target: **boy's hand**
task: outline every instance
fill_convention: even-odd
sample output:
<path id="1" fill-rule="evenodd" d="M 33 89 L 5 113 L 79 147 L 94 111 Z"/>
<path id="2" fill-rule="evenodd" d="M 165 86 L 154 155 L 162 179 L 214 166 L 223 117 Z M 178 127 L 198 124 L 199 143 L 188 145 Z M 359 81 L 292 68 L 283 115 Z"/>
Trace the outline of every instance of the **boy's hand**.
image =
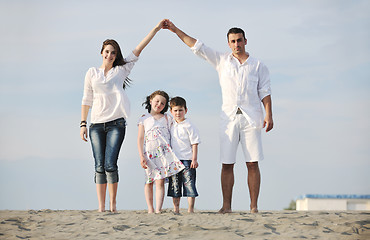
<path id="1" fill-rule="evenodd" d="M 190 167 L 191 168 L 197 168 L 199 164 L 198 164 L 197 160 L 192 160 Z"/>

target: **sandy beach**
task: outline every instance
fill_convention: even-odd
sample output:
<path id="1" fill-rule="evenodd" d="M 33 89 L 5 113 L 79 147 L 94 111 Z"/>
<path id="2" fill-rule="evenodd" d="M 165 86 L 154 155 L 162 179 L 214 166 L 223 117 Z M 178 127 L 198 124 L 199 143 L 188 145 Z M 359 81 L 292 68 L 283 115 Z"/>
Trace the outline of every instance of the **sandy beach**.
<path id="1" fill-rule="evenodd" d="M 198 211 L 193 214 L 189 214 L 184 210 L 178 216 L 168 209 L 161 214 L 147 214 L 145 210 L 131 211 L 122 210 L 115 214 L 107 212 L 99 213 L 94 210 L 45 210 L 14 211 L 8 210 L 0 210 L 0 239 L 224 239 L 352 239 L 370 239 L 370 211 L 340 211 L 330 212 L 324 211 L 314 212 L 280 211 L 262 211 L 256 214 L 242 211 L 222 215 L 212 211 Z"/>

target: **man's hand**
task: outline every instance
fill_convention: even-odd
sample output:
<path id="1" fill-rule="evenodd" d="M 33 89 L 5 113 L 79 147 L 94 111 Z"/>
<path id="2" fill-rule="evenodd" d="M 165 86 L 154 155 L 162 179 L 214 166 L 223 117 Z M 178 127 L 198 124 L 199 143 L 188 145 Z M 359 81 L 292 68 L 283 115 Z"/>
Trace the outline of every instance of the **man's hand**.
<path id="1" fill-rule="evenodd" d="M 266 116 L 264 120 L 263 127 L 264 129 L 266 126 L 266 132 L 269 132 L 273 127 L 273 120 L 271 116 L 267 115 Z"/>
<path id="2" fill-rule="evenodd" d="M 263 127 L 264 129 L 266 126 L 266 132 L 269 132 L 273 127 L 272 109 L 272 102 L 270 94 L 262 99 L 263 104 L 265 108 L 266 115 L 264 120 Z"/>
<path id="3" fill-rule="evenodd" d="M 163 24 L 163 29 L 167 29 L 175 33 L 176 28 L 177 28 L 169 19 L 165 19 L 164 23 Z"/>
<path id="4" fill-rule="evenodd" d="M 169 19 L 166 19 L 163 25 L 163 28 L 171 31 L 177 35 L 187 46 L 192 47 L 195 45 L 196 41 L 197 40 L 193 38 L 188 35 L 175 26 Z"/>

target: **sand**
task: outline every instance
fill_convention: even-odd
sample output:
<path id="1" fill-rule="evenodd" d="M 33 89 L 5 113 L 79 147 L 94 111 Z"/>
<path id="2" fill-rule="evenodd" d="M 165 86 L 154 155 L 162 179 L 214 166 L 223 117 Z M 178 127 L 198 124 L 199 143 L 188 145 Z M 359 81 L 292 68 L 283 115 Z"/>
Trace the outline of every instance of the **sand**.
<path id="1" fill-rule="evenodd" d="M 184 210 L 178 216 L 168 209 L 161 214 L 147 214 L 145 210 L 131 211 L 119 211 L 115 214 L 107 212 L 101 213 L 91 210 L 45 210 L 14 211 L 8 210 L 0 211 L 0 239 L 220 239 L 224 240 L 233 239 L 343 239 L 370 239 L 370 211 L 331 211 L 309 212 L 287 211 L 262 211 L 256 214 L 241 211 L 228 214 L 219 214 L 214 211 L 198 211 L 193 214 L 189 214 Z"/>

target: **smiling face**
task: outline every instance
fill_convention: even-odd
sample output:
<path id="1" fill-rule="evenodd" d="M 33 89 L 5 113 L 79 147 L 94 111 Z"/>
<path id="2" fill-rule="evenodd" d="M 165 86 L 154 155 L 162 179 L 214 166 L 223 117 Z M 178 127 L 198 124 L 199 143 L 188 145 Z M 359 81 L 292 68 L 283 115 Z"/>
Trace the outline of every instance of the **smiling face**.
<path id="1" fill-rule="evenodd" d="M 228 36 L 228 44 L 234 55 L 246 54 L 245 53 L 245 46 L 247 43 L 247 39 L 245 39 L 242 33 L 230 33 Z"/>
<path id="2" fill-rule="evenodd" d="M 167 100 L 166 98 L 162 96 L 157 94 L 150 101 L 151 109 L 151 113 L 153 114 L 157 114 L 161 113 L 161 111 L 165 108 Z"/>
<path id="3" fill-rule="evenodd" d="M 187 108 L 186 110 L 184 106 L 174 106 L 171 108 L 171 112 L 176 122 L 181 122 L 185 120 L 185 115 L 187 112 Z"/>
<path id="4" fill-rule="evenodd" d="M 103 50 L 101 54 L 103 59 L 103 64 L 108 65 L 113 65 L 113 64 L 116 59 L 117 53 L 115 49 L 112 45 L 106 45 Z"/>

